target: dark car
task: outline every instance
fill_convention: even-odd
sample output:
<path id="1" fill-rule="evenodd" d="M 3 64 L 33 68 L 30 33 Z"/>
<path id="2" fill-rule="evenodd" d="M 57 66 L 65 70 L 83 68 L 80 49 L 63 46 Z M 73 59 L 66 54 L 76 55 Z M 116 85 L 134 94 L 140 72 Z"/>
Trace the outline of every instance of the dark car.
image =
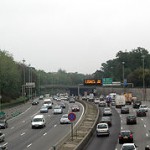
<path id="1" fill-rule="evenodd" d="M 75 103 L 75 99 L 71 97 L 69 100 L 69 103 Z"/>
<path id="2" fill-rule="evenodd" d="M 137 117 L 145 117 L 146 116 L 146 112 L 145 109 L 138 109 L 136 112 Z"/>
<path id="3" fill-rule="evenodd" d="M 127 143 L 131 143 L 129 142 L 133 143 L 133 135 L 131 131 L 129 130 L 122 130 L 119 135 L 119 144 Z"/>
<path id="4" fill-rule="evenodd" d="M 121 107 L 121 114 L 129 114 L 129 107 L 128 107 L 124 106 L 126 107 Z"/>
<path id="5" fill-rule="evenodd" d="M 139 108 L 142 103 L 140 100 L 137 100 L 133 102 L 133 108 Z"/>
<path id="6" fill-rule="evenodd" d="M 8 128 L 8 123 L 6 119 L 0 119 L 0 128 L 3 129 Z"/>
<path id="7" fill-rule="evenodd" d="M 61 102 L 63 103 L 60 103 L 60 105 L 62 108 L 66 108 L 66 107 L 65 103 Z"/>
<path id="8" fill-rule="evenodd" d="M 78 105 L 73 105 L 71 108 L 72 112 L 76 112 L 80 111 L 80 109 Z"/>
<path id="9" fill-rule="evenodd" d="M 32 105 L 38 105 L 39 103 L 39 101 L 37 100 L 33 100 L 32 103 Z"/>
<path id="10" fill-rule="evenodd" d="M 137 124 L 136 117 L 135 115 L 129 115 L 126 117 L 126 121 L 127 125 L 130 124 Z"/>
<path id="11" fill-rule="evenodd" d="M 104 115 L 101 119 L 100 123 L 107 123 L 109 125 L 107 126 L 112 126 L 112 120 L 110 116 L 105 116 L 104 118 Z"/>

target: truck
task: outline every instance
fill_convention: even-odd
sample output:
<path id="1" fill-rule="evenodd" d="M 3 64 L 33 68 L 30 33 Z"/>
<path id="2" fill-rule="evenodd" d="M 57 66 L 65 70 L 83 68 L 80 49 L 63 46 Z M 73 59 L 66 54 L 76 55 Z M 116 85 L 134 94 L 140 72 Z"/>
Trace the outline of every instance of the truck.
<path id="1" fill-rule="evenodd" d="M 120 107 L 125 106 L 125 96 L 123 95 L 118 95 L 118 93 L 115 97 L 116 108 L 122 108 Z"/>
<path id="2" fill-rule="evenodd" d="M 132 97 L 133 97 L 131 92 L 127 92 L 129 93 L 124 93 L 125 99 L 126 104 L 127 104 L 131 105 L 132 101 Z"/>

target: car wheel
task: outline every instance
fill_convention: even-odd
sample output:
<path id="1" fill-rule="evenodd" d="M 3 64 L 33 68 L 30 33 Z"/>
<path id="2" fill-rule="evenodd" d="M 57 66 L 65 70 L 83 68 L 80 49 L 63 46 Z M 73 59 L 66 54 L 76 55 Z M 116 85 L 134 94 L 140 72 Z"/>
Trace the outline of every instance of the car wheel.
<path id="1" fill-rule="evenodd" d="M 122 144 L 123 143 L 120 139 L 119 142 L 119 144 Z"/>

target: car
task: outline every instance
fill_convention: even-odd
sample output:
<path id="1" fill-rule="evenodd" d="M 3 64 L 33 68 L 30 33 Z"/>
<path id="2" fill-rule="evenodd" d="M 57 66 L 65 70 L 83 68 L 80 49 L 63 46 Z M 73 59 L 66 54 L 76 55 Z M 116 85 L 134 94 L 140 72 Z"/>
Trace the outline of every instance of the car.
<path id="1" fill-rule="evenodd" d="M 80 111 L 80 109 L 78 105 L 73 105 L 71 108 L 72 112 L 76 112 Z"/>
<path id="2" fill-rule="evenodd" d="M 99 104 L 100 100 L 99 98 L 95 98 L 94 101 L 95 104 Z"/>
<path id="3" fill-rule="evenodd" d="M 60 105 L 56 105 L 53 110 L 53 114 L 62 114 L 63 113 L 63 109 Z"/>
<path id="4" fill-rule="evenodd" d="M 63 108 L 67 108 L 66 107 L 65 103 L 61 102 L 59 105 Z"/>
<path id="5" fill-rule="evenodd" d="M 111 108 L 107 107 L 105 107 L 103 111 L 103 116 L 111 116 L 112 114 Z"/>
<path id="6" fill-rule="evenodd" d="M 8 150 L 8 143 L 4 143 L 6 144 L 0 144 L 0 150 Z"/>
<path id="7" fill-rule="evenodd" d="M 31 123 L 32 129 L 35 128 L 39 128 L 47 126 L 46 125 L 46 121 L 44 115 L 37 115 L 33 117 Z"/>
<path id="8" fill-rule="evenodd" d="M 75 99 L 72 97 L 70 98 L 69 99 L 69 103 L 75 103 Z"/>
<path id="9" fill-rule="evenodd" d="M 120 130 L 119 137 L 119 144 L 128 143 L 133 143 L 133 133 L 129 130 L 122 130 L 121 132 Z"/>
<path id="10" fill-rule="evenodd" d="M 98 106 L 101 107 L 106 107 L 107 105 L 105 101 L 100 101 Z"/>
<path id="11" fill-rule="evenodd" d="M 32 105 L 38 105 L 39 103 L 40 102 L 36 99 L 32 101 Z"/>
<path id="12" fill-rule="evenodd" d="M 48 109 L 52 109 L 52 105 L 53 103 L 51 99 L 49 97 L 48 99 L 44 99 L 43 105 L 47 107 Z"/>
<path id="13" fill-rule="evenodd" d="M 107 123 L 109 125 L 107 126 L 112 126 L 112 120 L 110 116 L 103 116 L 101 119 L 100 123 Z"/>
<path id="14" fill-rule="evenodd" d="M 139 117 L 144 117 L 148 114 L 146 114 L 146 110 L 142 108 L 139 108 L 136 112 L 136 116 Z"/>
<path id="15" fill-rule="evenodd" d="M 121 148 L 121 150 L 137 150 L 137 146 L 133 143 L 124 143 Z"/>
<path id="16" fill-rule="evenodd" d="M 5 134 L 4 133 L 0 131 L 0 142 L 4 142 L 5 140 Z"/>
<path id="17" fill-rule="evenodd" d="M 125 106 L 121 107 L 121 114 L 129 114 L 129 108 L 130 107 Z"/>
<path id="18" fill-rule="evenodd" d="M 148 111 L 148 107 L 146 105 L 142 104 L 141 106 L 140 104 L 139 110 L 141 108 L 145 110 L 147 113 Z"/>
<path id="19" fill-rule="evenodd" d="M 60 124 L 70 124 L 71 123 L 69 119 L 68 118 L 68 114 L 63 114 L 60 120 Z"/>
<path id="20" fill-rule="evenodd" d="M 39 100 L 43 100 L 44 98 L 44 96 L 42 95 L 40 95 Z"/>
<path id="21" fill-rule="evenodd" d="M 140 100 L 135 100 L 133 103 L 133 108 L 139 108 L 142 103 Z"/>
<path id="22" fill-rule="evenodd" d="M 6 119 L 0 119 L 0 129 L 3 129 L 8 128 L 8 123 Z"/>
<path id="23" fill-rule="evenodd" d="M 108 137 L 110 133 L 109 128 L 107 123 L 98 123 L 96 127 L 96 132 L 97 136 L 104 135 L 108 135 Z"/>
<path id="24" fill-rule="evenodd" d="M 127 116 L 126 118 L 126 122 L 127 126 L 129 124 L 137 124 L 136 116 L 131 114 Z"/>
<path id="25" fill-rule="evenodd" d="M 43 105 L 40 110 L 40 113 L 48 113 L 48 107 Z"/>

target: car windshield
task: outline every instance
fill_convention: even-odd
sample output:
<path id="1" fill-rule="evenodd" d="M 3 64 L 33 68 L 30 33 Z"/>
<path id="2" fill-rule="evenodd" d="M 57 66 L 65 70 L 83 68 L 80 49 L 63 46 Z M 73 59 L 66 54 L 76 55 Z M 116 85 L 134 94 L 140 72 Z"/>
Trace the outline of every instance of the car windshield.
<path id="1" fill-rule="evenodd" d="M 34 117 L 33 122 L 41 122 L 42 120 L 42 118 L 35 118 Z"/>
<path id="2" fill-rule="evenodd" d="M 107 128 L 107 125 L 105 124 L 101 124 L 99 125 L 98 126 L 99 129 Z"/>
<path id="3" fill-rule="evenodd" d="M 134 116 L 128 116 L 128 118 L 134 119 L 136 117 Z"/>
<path id="4" fill-rule="evenodd" d="M 111 120 L 110 117 L 102 117 L 101 121 L 110 121 Z"/>
<path id="5" fill-rule="evenodd" d="M 135 147 L 132 145 L 127 145 L 123 146 L 122 150 L 135 150 Z"/>
<path id="6" fill-rule="evenodd" d="M 62 118 L 68 118 L 68 115 L 63 115 Z"/>
<path id="7" fill-rule="evenodd" d="M 143 105 L 141 105 L 140 108 L 147 108 L 147 106 Z"/>
<path id="8" fill-rule="evenodd" d="M 55 106 L 54 110 L 55 109 L 61 109 L 61 107 L 59 106 Z"/>
<path id="9" fill-rule="evenodd" d="M 0 120 L 0 123 L 5 123 L 5 120 Z"/>
<path id="10" fill-rule="evenodd" d="M 130 135 L 130 131 L 123 131 L 122 130 L 121 135 L 126 136 Z"/>

